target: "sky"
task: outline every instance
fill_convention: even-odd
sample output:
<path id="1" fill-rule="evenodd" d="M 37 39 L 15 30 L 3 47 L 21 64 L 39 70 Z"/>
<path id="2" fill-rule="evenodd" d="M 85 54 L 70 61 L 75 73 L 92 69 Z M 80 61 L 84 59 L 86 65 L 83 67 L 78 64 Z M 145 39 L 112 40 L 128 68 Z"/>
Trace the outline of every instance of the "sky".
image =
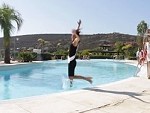
<path id="1" fill-rule="evenodd" d="M 21 28 L 19 31 L 15 30 L 12 34 L 12 36 L 20 35 L 35 34 L 70 34 L 72 29 L 77 28 L 77 22 L 80 18 L 82 20 L 81 29 L 81 33 L 83 34 L 87 34 L 110 33 L 117 32 L 127 34 L 136 35 L 137 33 L 137 26 L 143 19 L 149 26 L 150 22 L 150 7 L 149 9 L 150 0 L 0 0 L 0 8 L 4 2 L 5 3 L 12 7 L 19 12 L 20 12 L 21 16 L 23 19 L 23 23 Z M 1 36 L 3 36 L 1 30 L 0 35 Z M 16 26 L 16 24 L 13 25 Z"/>

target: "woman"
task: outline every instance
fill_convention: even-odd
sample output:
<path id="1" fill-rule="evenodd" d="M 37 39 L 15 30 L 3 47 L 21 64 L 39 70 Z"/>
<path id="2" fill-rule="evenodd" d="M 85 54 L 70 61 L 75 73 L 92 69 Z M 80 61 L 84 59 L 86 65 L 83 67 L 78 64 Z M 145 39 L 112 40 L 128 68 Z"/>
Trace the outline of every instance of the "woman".
<path id="1" fill-rule="evenodd" d="M 149 80 L 150 78 L 150 29 L 148 29 L 146 35 L 147 36 L 146 39 L 147 39 L 145 43 L 145 47 L 146 51 L 147 55 L 146 53 L 147 61 L 147 76 Z"/>
<path id="2" fill-rule="evenodd" d="M 80 39 L 79 35 L 80 37 L 80 28 L 81 20 L 79 20 L 78 25 L 78 26 L 77 30 L 73 30 L 72 33 L 71 39 L 71 43 L 69 51 L 68 62 L 68 74 L 70 81 L 70 86 L 72 86 L 72 83 L 73 79 L 82 79 L 87 81 L 91 83 L 92 83 L 92 77 L 86 77 L 78 75 L 75 75 L 74 73 L 76 65 L 76 54 L 78 46 L 79 46 Z"/>

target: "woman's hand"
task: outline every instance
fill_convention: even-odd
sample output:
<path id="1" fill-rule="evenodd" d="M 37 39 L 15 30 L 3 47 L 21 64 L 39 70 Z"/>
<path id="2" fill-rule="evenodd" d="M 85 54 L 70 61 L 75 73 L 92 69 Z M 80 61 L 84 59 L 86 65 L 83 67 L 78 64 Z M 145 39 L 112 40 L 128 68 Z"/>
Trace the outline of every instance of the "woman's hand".
<path id="1" fill-rule="evenodd" d="M 80 29 L 81 21 L 80 19 L 77 23 L 78 23 L 77 31 L 78 30 Z"/>

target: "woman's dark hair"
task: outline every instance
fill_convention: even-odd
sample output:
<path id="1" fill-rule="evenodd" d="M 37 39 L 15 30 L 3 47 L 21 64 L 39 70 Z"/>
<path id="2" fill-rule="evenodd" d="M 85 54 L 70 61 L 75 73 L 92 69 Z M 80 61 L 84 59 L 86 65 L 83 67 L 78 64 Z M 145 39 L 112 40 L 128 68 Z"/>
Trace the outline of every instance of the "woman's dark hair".
<path id="1" fill-rule="evenodd" d="M 80 29 L 77 29 L 76 32 L 76 33 L 79 37 L 80 33 Z"/>

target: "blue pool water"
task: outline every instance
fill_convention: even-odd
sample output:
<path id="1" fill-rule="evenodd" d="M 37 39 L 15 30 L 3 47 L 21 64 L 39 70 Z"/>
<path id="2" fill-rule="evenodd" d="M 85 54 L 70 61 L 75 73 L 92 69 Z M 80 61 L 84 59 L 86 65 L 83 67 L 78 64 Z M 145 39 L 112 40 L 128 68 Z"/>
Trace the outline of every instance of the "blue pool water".
<path id="1" fill-rule="evenodd" d="M 92 85 L 87 82 L 88 81 L 78 80 L 74 80 L 72 89 L 69 86 L 67 76 L 67 61 L 65 60 L 59 60 L 57 61 L 48 61 L 40 63 L 32 63 L 24 65 L 7 66 L 0 67 L 0 100 L 12 99 L 25 97 L 39 95 L 47 94 L 66 91 L 70 90 L 74 90 L 88 87 L 92 87 L 98 85 L 104 84 L 120 80 L 133 76 L 136 70 L 136 67 L 119 62 L 108 60 L 77 60 L 77 65 L 75 73 L 78 74 L 86 76 L 92 76 L 93 78 L 93 83 Z"/>

